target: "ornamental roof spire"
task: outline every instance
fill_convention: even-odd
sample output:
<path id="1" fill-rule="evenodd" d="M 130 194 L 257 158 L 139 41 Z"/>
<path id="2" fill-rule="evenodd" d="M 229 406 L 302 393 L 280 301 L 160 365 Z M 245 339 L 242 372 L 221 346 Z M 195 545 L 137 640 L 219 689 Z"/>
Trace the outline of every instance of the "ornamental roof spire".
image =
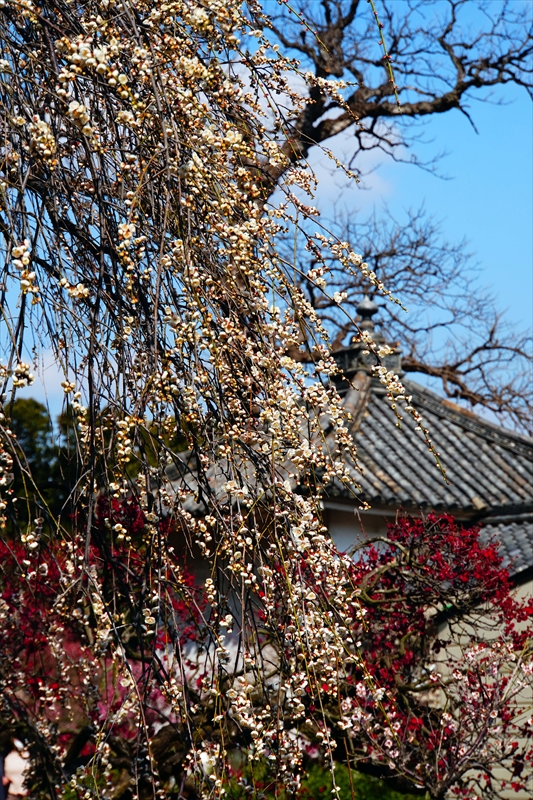
<path id="1" fill-rule="evenodd" d="M 369 350 L 368 345 L 361 341 L 360 336 L 356 333 L 348 345 L 334 352 L 333 355 L 345 378 L 350 380 L 359 372 L 372 373 L 372 367 L 382 363 L 388 370 L 392 370 L 397 374 L 401 374 L 401 360 L 400 349 L 396 344 L 388 343 L 395 349 L 393 353 L 382 358 L 381 362 L 375 354 Z M 357 316 L 355 321 L 359 330 L 367 333 L 378 346 L 386 343 L 385 337 L 376 330 L 374 316 L 379 312 L 379 307 L 366 293 L 364 297 L 356 306 Z M 340 392 L 348 386 L 340 375 L 336 381 Z M 381 385 L 376 378 L 374 391 L 381 391 Z"/>
<path id="2" fill-rule="evenodd" d="M 377 304 L 365 294 L 364 299 L 357 304 L 356 309 L 358 315 L 360 319 L 359 328 L 365 330 L 372 332 L 375 330 L 375 324 L 372 318 L 379 310 Z"/>

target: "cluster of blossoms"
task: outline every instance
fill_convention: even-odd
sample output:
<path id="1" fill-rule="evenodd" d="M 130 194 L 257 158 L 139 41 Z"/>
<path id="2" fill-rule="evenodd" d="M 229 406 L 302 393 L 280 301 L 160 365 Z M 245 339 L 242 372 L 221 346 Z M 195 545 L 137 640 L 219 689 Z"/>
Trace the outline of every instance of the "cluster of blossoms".
<path id="1" fill-rule="evenodd" d="M 31 137 L 30 142 L 31 147 L 38 150 L 40 156 L 49 163 L 50 169 L 54 168 L 56 164 L 54 157 L 57 147 L 55 139 L 47 122 L 35 115 L 32 120 L 28 125 L 28 131 Z"/>
<path id="2" fill-rule="evenodd" d="M 25 294 L 29 293 L 33 294 L 33 303 L 40 302 L 38 297 L 39 289 L 35 282 L 36 278 L 36 272 L 31 269 L 31 249 L 29 240 L 25 239 L 20 245 L 13 247 L 11 253 L 13 260 L 13 265 L 20 273 L 20 285 L 21 293 Z"/>
<path id="3" fill-rule="evenodd" d="M 288 169 L 286 112 L 271 99 L 280 96 L 297 111 L 301 102 L 289 80 L 303 78 L 298 65 L 274 51 L 262 31 L 266 21 L 257 2 L 219 1 L 89 0 L 84 4 L 1 0 L 0 36 L 10 89 L 0 113 L 3 246 L 6 250 L 4 308 L 6 363 L 18 363 L 11 378 L 14 390 L 31 382 L 29 368 L 21 359 L 27 331 L 36 331 L 64 373 L 63 385 L 73 434 L 71 511 L 54 520 L 38 487 L 24 498 L 26 507 L 39 506 L 25 524 L 7 477 L 13 458 L 22 469 L 24 458 L 5 419 L 0 427 L 2 509 L 8 523 L 1 557 L 11 565 L 2 581 L 3 639 L 12 643 L 0 662 L 1 723 L 18 732 L 32 754 L 31 797 L 166 797 L 184 792 L 206 799 L 225 796 L 236 748 L 252 762 L 264 759 L 289 796 L 298 793 L 306 743 L 314 743 L 331 762 L 370 711 L 383 708 L 381 671 L 366 665 L 365 609 L 352 560 L 335 552 L 321 519 L 320 497 L 328 482 L 353 483 L 345 463 L 357 464 L 356 449 L 347 432 L 347 413 L 330 378 L 335 372 L 326 332 L 276 247 L 295 207 L 306 223 L 319 221 L 291 190 L 311 191 L 315 179 L 306 167 Z M 311 249 L 320 244 L 315 281 L 325 291 L 321 265 L 327 255 L 379 282 L 345 243 L 301 231 Z M 403 769 L 392 707 L 375 722 L 393 744 L 368 743 L 364 759 L 378 752 Z M 316 346 L 317 362 L 304 364 L 289 354 L 303 329 Z M 198 569 L 205 586 L 197 590 L 179 558 L 185 553 L 203 556 Z M 397 403 L 409 406 L 391 374 L 383 377 Z M 351 687 L 360 686 L 366 700 L 355 708 Z M 277 180 L 283 198 L 275 205 L 272 193 Z M 334 720 L 341 697 L 342 719 Z"/>
<path id="4" fill-rule="evenodd" d="M 13 371 L 12 383 L 15 388 L 21 388 L 32 385 L 34 382 L 34 376 L 31 370 L 31 366 L 28 364 L 20 361 L 16 366 Z"/>

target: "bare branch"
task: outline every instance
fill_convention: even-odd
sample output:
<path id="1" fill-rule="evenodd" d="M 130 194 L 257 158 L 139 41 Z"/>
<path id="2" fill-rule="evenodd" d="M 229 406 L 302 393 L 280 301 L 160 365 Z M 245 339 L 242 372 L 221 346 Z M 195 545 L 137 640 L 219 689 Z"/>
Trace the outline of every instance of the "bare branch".
<path id="1" fill-rule="evenodd" d="M 527 5 L 518 1 L 487 5 L 483 0 L 466 3 L 449 0 L 446 6 L 433 0 L 421 4 L 403 0 L 383 0 L 385 29 L 401 101 L 400 107 L 394 102 L 394 89 L 381 57 L 371 12 L 367 3 L 350 2 L 322 3 L 311 6 L 306 2 L 295 2 L 295 9 L 306 16 L 309 26 L 316 34 L 301 30 L 290 10 L 286 9 L 273 17 L 272 30 L 286 49 L 297 53 L 305 66 L 313 70 L 317 78 L 334 80 L 348 74 L 358 84 L 355 90 L 343 89 L 344 105 L 336 117 L 324 116 L 327 107 L 325 90 L 310 89 L 308 105 L 290 121 L 291 145 L 286 152 L 292 162 L 306 156 L 311 148 L 356 125 L 372 136 L 371 120 L 394 120 L 395 130 L 401 131 L 402 145 L 412 146 L 410 121 L 419 120 L 458 109 L 474 124 L 467 105 L 470 98 L 486 99 L 490 90 L 512 83 L 524 88 L 533 96 L 532 25 Z M 271 175 L 274 182 L 281 176 Z"/>
<path id="2" fill-rule="evenodd" d="M 388 213 L 359 221 L 356 216 L 339 215 L 329 223 L 329 227 L 350 243 L 380 280 L 403 300 L 409 310 L 407 314 L 391 303 L 382 303 L 378 322 L 387 341 L 398 342 L 402 352 L 402 367 L 406 372 L 428 376 L 433 379 L 448 398 L 481 412 L 485 411 L 505 424 L 530 432 L 533 402 L 531 374 L 532 344 L 531 336 L 517 330 L 515 325 L 498 313 L 495 300 L 482 286 L 479 272 L 464 241 L 454 245 L 442 239 L 439 224 L 421 209 L 409 213 L 405 219 L 399 219 Z M 351 274 L 333 260 L 329 260 L 327 277 L 330 297 L 336 292 L 346 292 L 345 307 L 348 317 L 341 315 L 333 302 L 321 293 L 317 294 L 311 282 L 301 279 L 302 288 L 330 331 L 336 348 L 353 332 L 357 304 L 365 294 L 373 294 L 375 290 L 360 272 Z M 303 247 L 297 255 L 304 274 L 314 263 Z M 286 259 L 295 258 L 286 248 Z"/>

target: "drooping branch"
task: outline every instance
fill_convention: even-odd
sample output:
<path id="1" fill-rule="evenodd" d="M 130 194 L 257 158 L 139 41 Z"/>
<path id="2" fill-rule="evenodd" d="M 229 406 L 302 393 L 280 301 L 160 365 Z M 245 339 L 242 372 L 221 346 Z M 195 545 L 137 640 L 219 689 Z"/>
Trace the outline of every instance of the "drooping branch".
<path id="1" fill-rule="evenodd" d="M 517 324 L 498 313 L 495 300 L 482 286 L 479 273 L 464 241 L 456 244 L 444 240 L 439 224 L 422 210 L 409 212 L 403 220 L 388 213 L 360 220 L 355 216 L 340 215 L 326 224 L 360 252 L 365 263 L 392 292 L 403 300 L 407 313 L 394 304 L 381 302 L 377 321 L 386 340 L 398 343 L 402 353 L 402 367 L 405 372 L 430 376 L 447 397 L 478 411 L 485 410 L 506 424 L 527 432 L 531 430 L 532 409 L 531 372 L 532 343 L 529 334 L 521 332 Z M 316 266 L 313 255 L 300 246 L 295 254 L 301 269 L 300 284 L 311 304 L 330 330 L 333 349 L 346 343 L 354 332 L 357 304 L 365 294 L 373 294 L 375 289 L 362 273 L 350 273 L 333 259 L 328 260 L 326 274 L 328 293 L 319 292 L 314 282 L 306 277 Z M 345 306 L 348 315 L 339 314 L 331 298 L 337 291 L 346 295 Z M 287 241 L 283 251 L 287 261 L 294 261 L 293 243 Z M 311 358 L 309 349 L 300 351 L 300 358 Z"/>

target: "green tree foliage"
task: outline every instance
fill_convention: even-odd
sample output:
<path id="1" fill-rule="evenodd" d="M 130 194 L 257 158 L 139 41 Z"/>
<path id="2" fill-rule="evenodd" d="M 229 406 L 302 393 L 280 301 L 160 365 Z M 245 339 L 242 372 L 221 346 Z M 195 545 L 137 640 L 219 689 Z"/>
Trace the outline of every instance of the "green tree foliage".
<path id="1" fill-rule="evenodd" d="M 402 793 L 390 788 L 385 782 L 376 778 L 352 771 L 342 764 L 336 764 L 334 772 L 336 785 L 338 789 L 337 800 L 414 800 L 415 795 Z M 331 771 L 325 769 L 317 763 L 310 768 L 303 782 L 301 794 L 302 800 L 319 800 L 335 796 L 332 792 L 332 778 Z"/>
<path id="2" fill-rule="evenodd" d="M 375 777 L 358 772 L 340 763 L 335 763 L 334 770 L 336 793 L 332 792 L 333 782 L 331 770 L 320 761 L 308 763 L 297 800 L 324 800 L 335 797 L 339 800 L 413 800 L 421 795 L 406 794 L 390 787 L 386 782 Z M 241 772 L 237 771 L 238 779 L 230 782 L 226 796 L 231 800 L 242 800 L 251 796 L 268 800 L 285 800 L 285 795 L 282 789 L 272 781 L 268 765 L 264 762 L 260 762 L 252 768 L 248 765 Z"/>
<path id="3" fill-rule="evenodd" d="M 71 416 L 68 411 L 59 415 L 55 429 L 48 409 L 34 398 L 18 398 L 5 409 L 6 416 L 11 420 L 11 428 L 16 437 L 17 445 L 13 467 L 12 498 L 15 502 L 11 507 L 16 510 L 16 517 L 19 522 L 25 522 L 29 518 L 28 501 L 34 502 L 44 515 L 57 515 L 68 510 L 68 498 L 75 479 L 75 467 L 73 461 L 73 425 Z"/>

